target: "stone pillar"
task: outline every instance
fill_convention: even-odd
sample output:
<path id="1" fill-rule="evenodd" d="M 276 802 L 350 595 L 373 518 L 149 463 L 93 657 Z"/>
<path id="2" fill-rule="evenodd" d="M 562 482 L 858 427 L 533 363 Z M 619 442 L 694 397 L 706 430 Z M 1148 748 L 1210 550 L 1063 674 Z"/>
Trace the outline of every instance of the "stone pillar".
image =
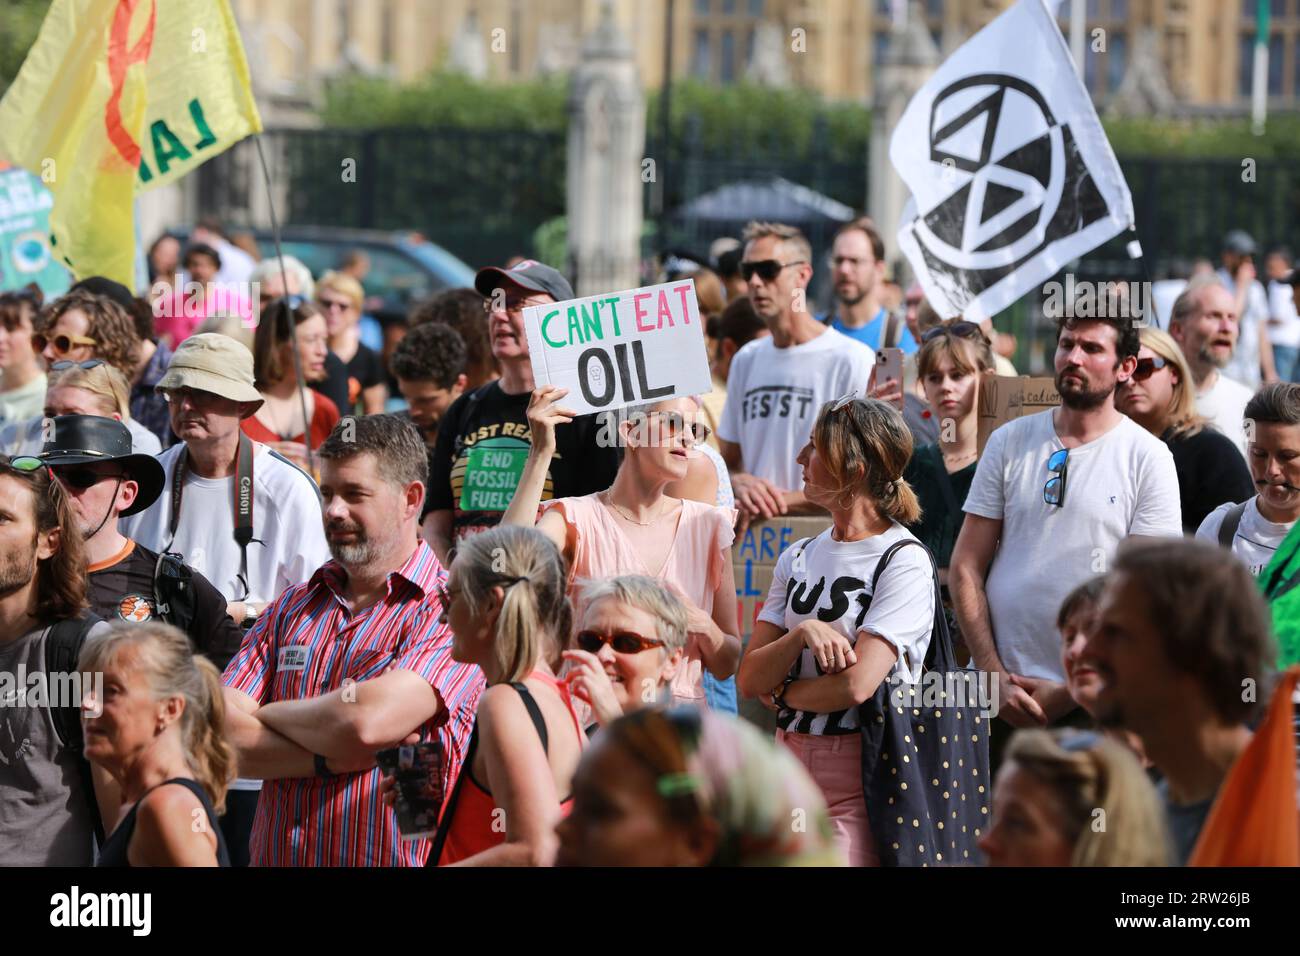
<path id="1" fill-rule="evenodd" d="M 923 8 L 918 0 L 911 0 L 906 20 L 896 24 L 877 73 L 870 144 L 869 177 L 869 214 L 875 221 L 885 243 L 887 261 L 894 262 L 900 259 L 897 237 L 903 207 L 909 194 L 905 185 L 894 169 L 889 157 L 890 138 L 909 102 L 938 66 L 941 57 L 926 27 Z M 910 270 L 903 261 L 901 265 L 908 275 L 895 277 L 910 282 Z"/>
<path id="2" fill-rule="evenodd" d="M 642 161 L 644 156 L 645 104 L 633 52 L 616 25 L 611 2 L 605 0 L 596 30 L 584 41 L 579 66 L 574 70 L 568 103 L 567 186 L 568 269 L 579 297 L 638 285 L 642 220 Z"/>

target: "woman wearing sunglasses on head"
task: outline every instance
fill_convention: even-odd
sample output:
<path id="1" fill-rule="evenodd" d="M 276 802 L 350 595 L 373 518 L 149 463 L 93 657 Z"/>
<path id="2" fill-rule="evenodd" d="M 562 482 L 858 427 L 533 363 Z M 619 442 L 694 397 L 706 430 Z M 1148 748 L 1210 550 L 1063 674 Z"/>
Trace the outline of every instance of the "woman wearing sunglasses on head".
<path id="1" fill-rule="evenodd" d="M 0 446 L 10 455 L 37 455 L 47 438 L 44 421 L 63 415 L 88 415 L 112 418 L 122 422 L 131 433 L 132 451 L 138 454 L 157 455 L 161 450 L 161 445 L 156 435 L 130 417 L 129 410 L 130 389 L 126 379 L 118 369 L 101 359 L 91 359 L 79 362 L 59 360 L 49 366 L 42 416 L 11 424 L 0 431 Z"/>
<path id="2" fill-rule="evenodd" d="M 555 428 L 575 417 L 573 411 L 558 405 L 568 390 L 546 385 L 534 391 L 527 411 L 532 437 L 530 452 L 502 523 L 536 527 L 560 548 L 569 566 L 574 590 L 583 582 L 626 574 L 643 574 L 661 580 L 681 598 L 688 613 L 688 635 L 684 659 L 672 684 L 676 701 L 706 707 L 703 670 L 722 680 L 735 673 L 740 654 L 738 616 L 730 551 L 733 538 L 734 511 L 687 498 L 670 498 L 665 492 L 669 485 L 685 478 L 709 431 L 699 420 L 699 405 L 692 399 L 680 398 L 620 411 L 616 429 L 606 426 L 605 436 L 623 446 L 624 456 L 612 486 L 605 491 L 580 497 L 541 501 L 548 468 L 555 449 Z"/>
<path id="3" fill-rule="evenodd" d="M 1179 346 L 1168 334 L 1156 328 L 1142 328 L 1137 368 L 1129 381 L 1118 389 L 1116 399 L 1118 409 L 1166 443 L 1173 457 L 1179 485 L 1183 529 L 1193 535 L 1207 515 L 1223 503 L 1246 501 L 1254 495 L 1255 487 L 1248 468 L 1236 444 L 1197 413 L 1194 385 L 1189 366 Z"/>
<path id="4" fill-rule="evenodd" d="M 917 358 L 918 376 L 938 431 L 938 441 L 916 449 L 904 472 L 904 478 L 917 493 L 922 517 L 908 528 L 934 555 L 947 604 L 947 570 L 953 547 L 965 517 L 962 508 L 975 473 L 978 458 L 977 443 L 978 398 L 981 380 L 996 372 L 992 347 L 977 324 L 961 321 L 928 329 L 923 335 Z M 950 612 L 950 630 L 956 621 Z"/>
<path id="5" fill-rule="evenodd" d="M 588 728 L 588 735 L 628 712 L 667 702 L 671 699 L 671 683 L 681 665 L 687 638 L 687 611 L 680 601 L 661 582 L 643 575 L 624 575 L 592 583 L 582 593 L 583 614 L 577 633 L 563 656 L 570 666 L 565 679 L 575 696 L 589 706 L 597 726 Z"/>
<path id="6" fill-rule="evenodd" d="M 453 632 L 452 656 L 456 661 L 480 665 L 488 686 L 478 701 L 471 742 L 442 815 L 428 865 L 551 865 L 556 847 L 554 828 L 568 808 L 571 780 L 586 740 L 566 684 L 557 678 L 551 664 L 570 629 L 572 616 L 561 557 L 550 541 L 532 529 L 499 526 L 461 542 L 441 596 L 444 618 Z"/>
<path id="7" fill-rule="evenodd" d="M 854 867 L 880 863 L 864 794 L 860 707 L 894 674 L 910 685 L 919 682 L 935 619 L 935 580 L 930 558 L 905 526 L 921 516 L 916 496 L 902 474 L 912 450 L 912 438 L 899 412 L 886 402 L 849 396 L 822 407 L 809 440 L 799 454 L 806 497 L 830 511 L 832 527 L 785 550 L 777 562 L 771 585 L 740 668 L 738 683 L 743 695 L 762 698 L 777 710 L 778 736 L 808 770 L 826 796 L 837 843 Z M 877 579 L 877 568 L 889 556 Z"/>

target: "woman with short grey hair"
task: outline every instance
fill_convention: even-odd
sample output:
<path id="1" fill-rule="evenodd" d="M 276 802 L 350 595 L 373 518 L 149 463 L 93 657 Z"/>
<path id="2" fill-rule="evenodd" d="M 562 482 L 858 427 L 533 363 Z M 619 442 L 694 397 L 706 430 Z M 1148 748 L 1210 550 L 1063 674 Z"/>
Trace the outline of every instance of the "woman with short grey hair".
<path id="1" fill-rule="evenodd" d="M 593 583 L 582 591 L 581 602 L 585 609 L 570 648 L 563 655 L 571 667 L 565 679 L 575 696 L 589 705 L 597 725 L 604 726 L 630 711 L 667 702 L 671 695 L 670 686 L 681 665 L 687 643 L 688 615 L 681 601 L 658 580 L 642 575 L 622 575 Z"/>

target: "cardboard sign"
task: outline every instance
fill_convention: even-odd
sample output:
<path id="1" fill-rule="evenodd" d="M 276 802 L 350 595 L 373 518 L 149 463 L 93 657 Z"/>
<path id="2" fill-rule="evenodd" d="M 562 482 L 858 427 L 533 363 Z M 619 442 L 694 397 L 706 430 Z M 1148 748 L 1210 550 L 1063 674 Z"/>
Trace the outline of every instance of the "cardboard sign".
<path id="1" fill-rule="evenodd" d="M 692 279 L 525 308 L 524 319 L 536 385 L 550 384 L 570 389 L 562 404 L 580 414 L 619 409 L 626 406 L 708 393 L 712 388 L 705 342 Z"/>
<path id="2" fill-rule="evenodd" d="M 1060 406 L 1060 397 L 1052 377 L 1010 376 L 991 376 L 981 380 L 979 391 L 979 403 L 977 429 L 977 448 L 981 454 L 992 431 L 999 426 L 1020 417 Z"/>
<path id="3" fill-rule="evenodd" d="M 748 644 L 754 622 L 765 601 L 777 560 L 782 553 L 798 541 L 818 535 L 832 524 L 830 518 L 822 516 L 787 517 L 753 522 L 732 545 L 732 556 L 738 604 L 740 635 L 743 646 Z"/>

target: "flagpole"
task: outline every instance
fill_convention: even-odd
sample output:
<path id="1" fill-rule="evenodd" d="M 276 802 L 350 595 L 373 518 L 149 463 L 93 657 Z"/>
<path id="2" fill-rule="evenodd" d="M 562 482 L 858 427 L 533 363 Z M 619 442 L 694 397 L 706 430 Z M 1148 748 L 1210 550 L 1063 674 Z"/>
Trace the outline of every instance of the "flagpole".
<path id="1" fill-rule="evenodd" d="M 273 241 L 276 257 L 279 263 L 286 300 L 285 305 L 288 310 L 288 284 L 287 270 L 284 260 L 269 171 L 261 141 L 261 134 L 256 134 L 254 138 L 266 189 Z M 296 324 L 291 309 L 288 324 L 294 370 L 304 423 L 303 443 L 306 449 L 308 469 L 311 470 L 311 458 L 312 452 L 310 426 L 305 393 L 305 383 L 296 338 Z"/>
<path id="2" fill-rule="evenodd" d="M 1085 41 L 1086 31 L 1086 0 L 1070 0 L 1071 4 L 1070 37 L 1070 49 L 1079 77 L 1085 77 L 1085 67 L 1086 45 Z"/>

